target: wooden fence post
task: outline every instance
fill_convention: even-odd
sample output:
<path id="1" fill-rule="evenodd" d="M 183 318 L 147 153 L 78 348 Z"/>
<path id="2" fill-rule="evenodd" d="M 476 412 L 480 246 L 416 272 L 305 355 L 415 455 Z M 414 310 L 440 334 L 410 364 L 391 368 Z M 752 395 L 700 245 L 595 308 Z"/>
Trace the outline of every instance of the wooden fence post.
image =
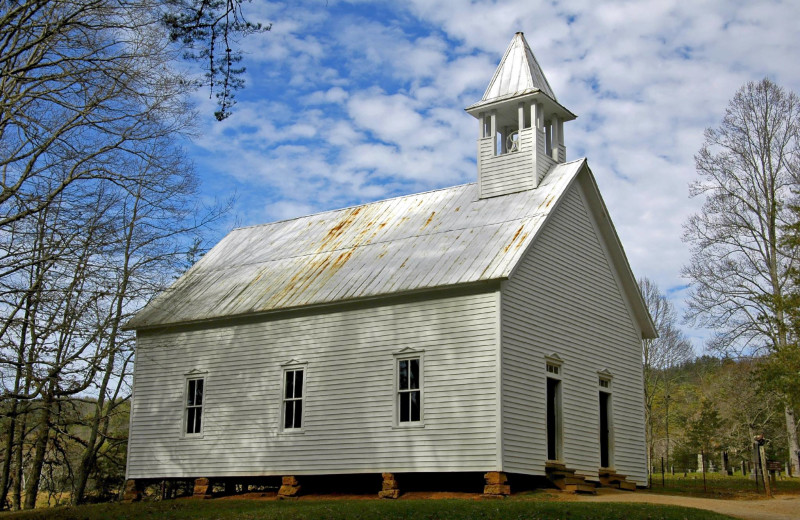
<path id="1" fill-rule="evenodd" d="M 759 444 L 759 451 L 761 462 L 762 474 L 762 478 L 764 482 L 765 491 L 768 497 L 772 498 L 771 488 L 769 481 L 769 476 L 765 451 L 765 448 L 763 444 Z"/>

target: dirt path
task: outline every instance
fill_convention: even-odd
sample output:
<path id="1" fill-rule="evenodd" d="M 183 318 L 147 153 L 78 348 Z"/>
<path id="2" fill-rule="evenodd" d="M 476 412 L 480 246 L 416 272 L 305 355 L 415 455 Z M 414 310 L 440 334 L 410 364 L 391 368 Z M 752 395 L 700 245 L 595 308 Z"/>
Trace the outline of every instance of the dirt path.
<path id="1" fill-rule="evenodd" d="M 630 502 L 691 507 L 708 510 L 738 518 L 750 520 L 800 520 L 800 498 L 796 495 L 778 495 L 773 499 L 733 500 L 714 499 L 654 494 L 639 491 L 631 493 L 608 489 L 600 489 L 597 496 L 575 496 L 576 501 L 603 502 Z"/>

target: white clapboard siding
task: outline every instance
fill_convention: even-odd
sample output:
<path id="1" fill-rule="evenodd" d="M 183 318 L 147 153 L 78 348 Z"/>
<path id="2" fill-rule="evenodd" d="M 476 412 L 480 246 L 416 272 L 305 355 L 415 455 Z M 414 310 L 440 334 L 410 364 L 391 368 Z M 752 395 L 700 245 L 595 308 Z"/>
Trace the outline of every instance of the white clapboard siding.
<path id="1" fill-rule="evenodd" d="M 128 469 L 128 478 L 324 474 L 427 471 L 484 471 L 498 468 L 497 417 L 498 298 L 496 291 L 399 302 L 310 315 L 297 315 L 165 332 L 141 332 L 138 336 Z M 394 427 L 394 353 L 407 348 L 423 351 L 423 428 Z M 279 431 L 282 364 L 293 360 L 307 364 L 303 434 L 289 434 Z M 193 370 L 206 372 L 203 438 L 181 437 L 185 375 Z"/>
<path id="2" fill-rule="evenodd" d="M 540 181 L 547 175 L 551 167 L 555 165 L 556 161 L 552 159 L 552 157 L 548 156 L 546 152 L 546 143 L 544 129 L 539 129 L 540 134 L 536 143 L 537 147 L 536 158 L 536 167 L 538 179 Z"/>
<path id="3" fill-rule="evenodd" d="M 528 128 L 522 130 L 519 134 L 519 150 L 514 152 L 495 156 L 493 148 L 494 139 L 483 139 L 479 141 L 480 165 L 480 197 L 492 197 L 534 188 L 536 183 L 534 161 L 534 129 Z"/>
<path id="4" fill-rule="evenodd" d="M 578 182 L 571 186 L 515 272 L 504 286 L 501 301 L 502 356 L 503 468 L 509 472 L 543 474 L 546 455 L 546 356 L 556 354 L 563 360 L 562 373 L 563 463 L 581 473 L 595 479 L 600 465 L 598 371 L 608 369 L 614 377 L 611 384 L 614 434 L 613 466 L 638 484 L 646 484 L 645 443 L 640 333 L 627 309 L 604 248 L 600 242 Z"/>

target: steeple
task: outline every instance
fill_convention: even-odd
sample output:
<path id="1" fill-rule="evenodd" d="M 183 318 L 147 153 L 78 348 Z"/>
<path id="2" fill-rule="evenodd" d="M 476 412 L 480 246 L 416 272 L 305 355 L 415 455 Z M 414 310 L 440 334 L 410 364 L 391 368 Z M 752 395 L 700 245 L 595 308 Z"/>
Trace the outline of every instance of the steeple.
<path id="1" fill-rule="evenodd" d="M 566 149 L 564 145 L 563 122 L 572 120 L 577 117 L 557 102 L 555 95 L 522 33 L 518 32 L 511 41 L 481 100 L 467 108 L 467 112 L 477 118 L 480 123 L 478 146 L 478 177 L 480 197 L 486 198 L 535 188 L 554 164 L 566 162 Z"/>
<path id="2" fill-rule="evenodd" d="M 536 89 L 545 94 L 555 101 L 556 97 L 537 61 L 521 32 L 517 32 L 508 47 L 491 81 L 482 98 L 483 102 L 513 95 Z"/>

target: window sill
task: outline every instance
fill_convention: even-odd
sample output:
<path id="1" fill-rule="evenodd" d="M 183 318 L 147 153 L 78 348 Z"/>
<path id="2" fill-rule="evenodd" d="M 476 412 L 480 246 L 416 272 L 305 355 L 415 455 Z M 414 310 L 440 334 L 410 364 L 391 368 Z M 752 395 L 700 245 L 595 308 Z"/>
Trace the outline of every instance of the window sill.
<path id="1" fill-rule="evenodd" d="M 418 423 L 397 424 L 393 425 L 392 430 L 416 429 L 423 429 L 425 426 L 424 422 L 416 422 Z"/>
<path id="2" fill-rule="evenodd" d="M 278 432 L 277 431 L 277 435 L 282 436 L 290 436 L 301 435 L 305 434 L 305 430 L 303 429 L 292 430 L 294 429 L 290 430 L 282 430 Z"/>
<path id="3" fill-rule="evenodd" d="M 184 434 L 179 437 L 183 440 L 196 440 L 205 438 L 203 433 L 198 433 L 200 434 Z"/>

